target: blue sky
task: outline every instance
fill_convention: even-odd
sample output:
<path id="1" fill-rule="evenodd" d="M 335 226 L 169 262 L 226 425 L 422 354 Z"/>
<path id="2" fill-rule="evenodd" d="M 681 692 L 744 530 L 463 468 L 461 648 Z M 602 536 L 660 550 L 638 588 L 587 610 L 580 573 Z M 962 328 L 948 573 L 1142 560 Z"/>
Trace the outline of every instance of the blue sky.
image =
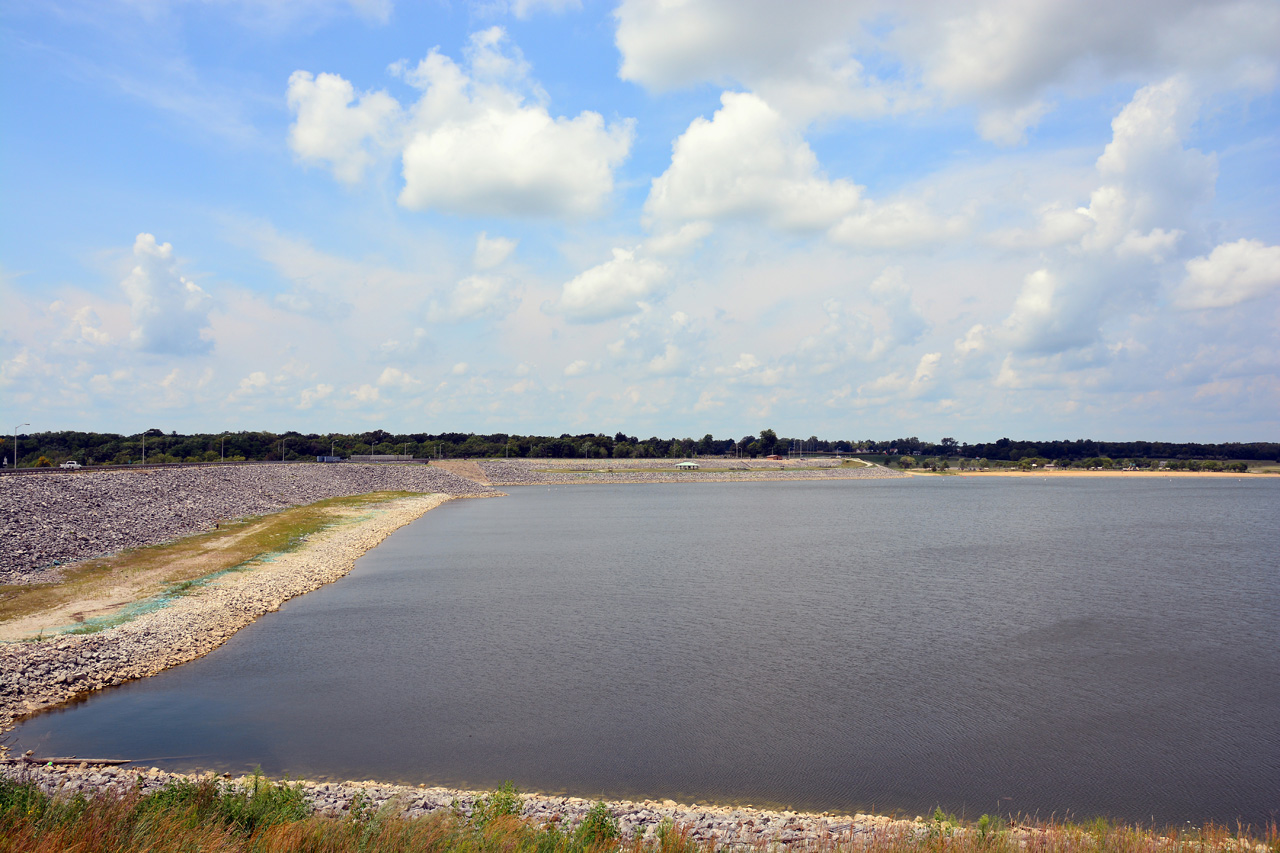
<path id="1" fill-rule="evenodd" d="M 14 0 L 0 9 L 0 429 L 125 431 L 270 429 L 739 435 L 769 427 L 787 435 L 1151 439 L 1192 441 L 1276 440 L 1280 423 L 1280 9 L 1273 1 L 880 3 L 875 0 L 621 0 L 423 0 Z"/>

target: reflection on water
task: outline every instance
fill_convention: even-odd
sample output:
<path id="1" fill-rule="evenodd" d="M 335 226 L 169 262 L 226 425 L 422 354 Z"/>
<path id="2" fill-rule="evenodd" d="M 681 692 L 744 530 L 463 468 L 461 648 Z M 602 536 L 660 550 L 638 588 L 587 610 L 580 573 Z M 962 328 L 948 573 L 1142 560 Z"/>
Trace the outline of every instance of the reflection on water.
<path id="1" fill-rule="evenodd" d="M 206 658 L 24 724 L 16 739 L 50 754 L 138 757 L 193 756 L 170 766 L 262 767 L 269 774 L 369 778 L 486 787 L 510 778 L 525 789 L 599 795 L 785 804 L 815 810 L 947 811 L 1114 816 L 1143 822 L 1266 821 L 1280 809 L 1280 531 L 1280 482 L 1245 480 L 966 480 L 941 478 L 900 481 L 511 488 L 510 498 L 450 503 L 390 537 L 344 580 L 283 606 Z"/>

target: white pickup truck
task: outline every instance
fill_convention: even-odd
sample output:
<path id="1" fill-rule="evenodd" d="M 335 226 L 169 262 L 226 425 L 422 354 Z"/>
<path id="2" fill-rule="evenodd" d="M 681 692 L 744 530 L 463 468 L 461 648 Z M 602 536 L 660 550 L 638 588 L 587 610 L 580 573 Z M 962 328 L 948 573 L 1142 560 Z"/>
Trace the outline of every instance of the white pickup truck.
<path id="1" fill-rule="evenodd" d="M 60 465 L 60 468 L 65 469 L 69 469 L 73 470 L 78 469 L 82 467 L 78 461 L 72 460 L 68 460 Z"/>

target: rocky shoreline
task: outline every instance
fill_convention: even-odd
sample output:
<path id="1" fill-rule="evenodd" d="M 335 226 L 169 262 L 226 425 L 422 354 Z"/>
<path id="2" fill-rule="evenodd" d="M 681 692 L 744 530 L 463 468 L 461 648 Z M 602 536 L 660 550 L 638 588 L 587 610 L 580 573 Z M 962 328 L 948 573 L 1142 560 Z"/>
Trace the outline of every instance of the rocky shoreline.
<path id="1" fill-rule="evenodd" d="M 300 550 L 277 555 L 247 571 L 226 573 L 191 593 L 174 599 L 162 608 L 96 633 L 63 636 L 38 642 L 0 644 L 0 736 L 18 720 L 96 690 L 151 675 L 205 655 L 225 642 L 232 634 L 293 597 L 312 591 L 349 573 L 356 560 L 395 530 L 450 499 L 449 495 L 437 494 L 399 499 L 373 508 L 364 516 L 314 534 Z M 7 750 L 0 742 L 0 756 Z"/>
<path id="2" fill-rule="evenodd" d="M 802 463 L 787 461 L 707 458 L 694 460 L 709 470 L 688 472 L 670 471 L 679 459 L 647 459 L 643 460 L 479 459 L 475 461 L 489 483 L 498 486 L 534 485 L 565 485 L 591 483 L 744 482 L 787 480 L 831 480 L 901 479 L 910 476 L 878 465 L 846 469 L 833 460 L 806 461 Z"/>
<path id="3" fill-rule="evenodd" d="M 691 839 L 701 842 L 714 840 L 723 845 L 757 847 L 763 845 L 805 846 L 823 841 L 853 841 L 873 835 L 926 833 L 929 827 L 921 819 L 903 820 L 883 816 L 821 814 L 742 807 L 680 804 L 669 800 L 605 801 L 626 839 L 655 835 L 664 822 L 688 829 Z M 299 785 L 316 815 L 334 817 L 349 815 L 354 804 L 369 810 L 389 809 L 399 816 L 411 818 L 457 807 L 468 815 L 482 792 L 436 787 L 395 785 L 371 781 L 330 782 L 299 780 L 288 783 Z M 219 778 L 212 771 L 191 775 L 165 772 L 157 768 L 102 767 L 86 764 L 67 766 L 14 763 L 0 765 L 0 774 L 19 781 L 33 781 L 48 794 L 68 796 L 107 793 L 121 795 L 137 789 L 146 795 L 174 781 L 212 778 L 237 788 L 252 785 L 253 777 Z M 577 825 L 596 801 L 573 797 L 522 794 L 522 816 L 540 824 L 553 820 L 563 825 Z"/>

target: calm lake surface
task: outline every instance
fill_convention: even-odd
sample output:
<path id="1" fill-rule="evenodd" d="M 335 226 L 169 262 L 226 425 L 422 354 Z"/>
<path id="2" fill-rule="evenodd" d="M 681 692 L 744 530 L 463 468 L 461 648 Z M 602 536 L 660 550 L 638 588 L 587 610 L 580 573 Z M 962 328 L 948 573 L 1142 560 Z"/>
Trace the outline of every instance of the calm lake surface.
<path id="1" fill-rule="evenodd" d="M 35 718 L 16 731 L 17 747 L 54 755 L 142 758 L 161 767 L 243 770 L 259 765 L 269 774 L 490 787 L 512 778 L 522 789 L 614 797 L 650 797 L 921 814 L 937 805 L 957 813 L 1106 815 L 1145 823 L 1266 822 L 1280 813 L 1280 480 L 1222 478 L 1133 480 L 916 478 L 899 480 L 510 488 L 507 498 L 451 502 L 401 530 L 359 561 L 351 576 L 270 613 L 206 658 Z"/>

